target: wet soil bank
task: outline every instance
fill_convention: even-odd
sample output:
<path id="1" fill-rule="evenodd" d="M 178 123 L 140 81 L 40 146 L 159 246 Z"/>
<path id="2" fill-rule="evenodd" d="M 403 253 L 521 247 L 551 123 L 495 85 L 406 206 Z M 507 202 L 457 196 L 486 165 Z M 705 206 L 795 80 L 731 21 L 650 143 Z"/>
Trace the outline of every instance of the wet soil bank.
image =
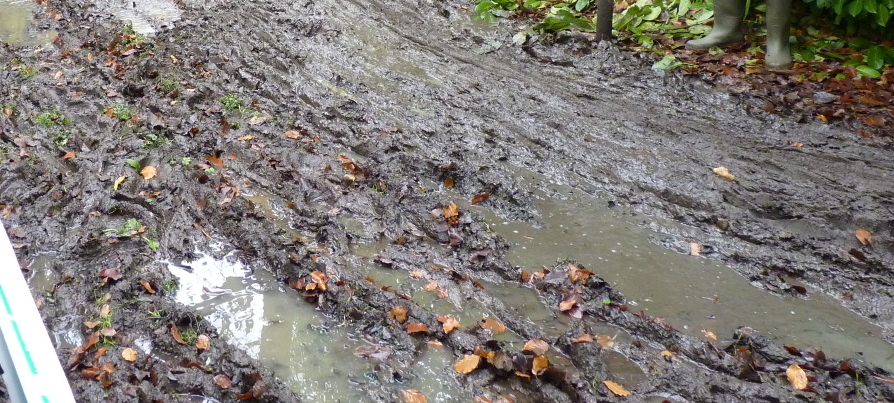
<path id="1" fill-rule="evenodd" d="M 560 336 L 547 333 L 493 296 L 483 282 L 517 282 L 525 276 L 505 259 L 508 245 L 474 214 L 451 204 L 488 192 L 482 206 L 507 219 L 537 221 L 534 191 L 518 180 L 520 168 L 539 173 L 591 197 L 601 197 L 621 214 L 644 214 L 688 224 L 682 227 L 643 219 L 664 237 L 655 240 L 683 254 L 696 241 L 705 257 L 725 261 L 760 288 L 796 295 L 805 283 L 835 297 L 894 336 L 894 236 L 892 232 L 891 149 L 887 143 L 858 138 L 834 125 L 795 122 L 761 112 L 762 102 L 733 96 L 695 81 L 651 71 L 640 59 L 576 33 L 519 47 L 511 45 L 511 30 L 470 21 L 463 4 L 435 2 L 183 2 L 180 22 L 142 44 L 100 6 L 78 1 L 50 1 L 37 16 L 36 27 L 58 31 L 57 41 L 37 49 L 0 46 L 1 215 L 25 268 L 46 261 L 56 280 L 46 292 L 35 291 L 79 401 L 170 401 L 180 399 L 297 401 L 301 399 L 257 361 L 223 341 L 207 320 L 172 301 L 176 284 L 166 262 L 189 261 L 214 241 L 230 246 L 252 270 L 267 270 L 328 316 L 346 322 L 389 353 L 369 355 L 377 370 L 356 386 L 377 402 L 401 401 L 410 363 L 430 348 L 447 348 L 458 358 L 480 353 L 483 364 L 466 376 L 447 371 L 476 396 L 536 402 L 620 401 L 602 381 L 613 379 L 609 355 L 620 351 L 645 374 L 628 401 L 893 401 L 889 373 L 836 359 L 803 345 L 787 350 L 747 327 L 714 339 L 687 337 L 659 319 L 641 315 L 601 279 L 596 262 L 576 262 L 596 274 L 581 280 L 565 261 L 529 281 L 551 308 L 567 308 L 576 318 Z M 377 264 L 436 282 L 443 296 L 459 308 L 477 302 L 521 339 L 544 339 L 559 353 L 541 376 L 529 375 L 535 358 L 518 343 L 495 341 L 493 332 L 473 323 L 445 334 L 437 312 L 353 269 L 357 245 L 378 245 Z M 585 334 L 602 334 L 606 323 L 622 333 L 613 347 L 571 341 Z M 785 376 L 792 363 L 808 371 L 809 389 L 795 391 Z M 285 207 L 274 213 L 249 197 L 261 195 Z M 737 178 L 727 183 L 710 170 L 725 165 Z M 872 244 L 863 246 L 853 235 L 857 228 L 872 232 Z M 427 325 L 427 330 L 407 333 L 410 323 Z M 129 347 L 138 353 L 134 362 L 121 355 Z M 395 305 L 407 310 L 407 319 L 393 313 Z M 453 193 L 438 192 L 449 178 Z M 40 119 L 57 110 L 64 119 Z"/>

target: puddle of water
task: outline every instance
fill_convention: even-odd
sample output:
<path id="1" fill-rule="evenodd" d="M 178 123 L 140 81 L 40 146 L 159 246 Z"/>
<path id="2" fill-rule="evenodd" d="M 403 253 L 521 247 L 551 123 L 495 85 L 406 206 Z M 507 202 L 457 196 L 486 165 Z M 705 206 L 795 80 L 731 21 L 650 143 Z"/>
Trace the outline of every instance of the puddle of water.
<path id="1" fill-rule="evenodd" d="M 181 15 L 181 11 L 172 0 L 142 0 L 138 1 L 128 0 L 120 0 L 111 2 L 106 5 L 106 11 L 123 21 L 129 23 L 135 32 L 147 36 L 152 36 L 161 30 L 173 28 L 175 22 L 180 20 Z"/>
<path id="2" fill-rule="evenodd" d="M 319 402 L 368 402 L 373 401 L 363 393 L 362 385 L 375 380 L 374 360 L 357 357 L 354 353 L 357 348 L 370 345 L 354 334 L 342 322 L 330 320 L 316 311 L 312 305 L 300 300 L 295 293 L 284 289 L 272 275 L 262 270 L 252 273 L 251 269 L 238 261 L 234 251 L 219 259 L 204 254 L 197 260 L 178 265 L 168 264 L 169 269 L 178 279 L 177 301 L 194 308 L 216 326 L 223 337 L 273 369 L 278 376 L 308 401 Z M 431 402 L 447 402 L 472 399 L 444 371 L 450 370 L 454 359 L 449 351 L 430 350 L 409 368 L 414 376 L 399 388 L 421 390 Z"/>
<path id="3" fill-rule="evenodd" d="M 13 45 L 28 46 L 37 46 L 50 43 L 57 34 L 55 31 L 47 31 L 35 33 L 29 31 L 29 27 L 38 6 L 36 3 L 30 0 L 0 0 L 0 42 L 5 42 Z"/>
<path id="4" fill-rule="evenodd" d="M 61 280 L 61 275 L 53 269 L 53 262 L 57 259 L 53 253 L 40 253 L 24 266 L 29 270 L 26 279 L 33 298 L 37 301 L 52 297 L 48 295 Z M 84 339 L 79 330 L 80 323 L 75 315 L 57 318 L 48 329 L 51 340 L 55 348 L 69 348 L 84 344 Z"/>
<path id="5" fill-rule="evenodd" d="M 706 258 L 675 253 L 650 242 L 649 238 L 659 235 L 619 217 L 599 200 L 571 198 L 565 202 L 552 197 L 541 197 L 539 206 L 541 226 L 537 227 L 527 223 L 502 221 L 483 208 L 475 207 L 486 219 L 491 227 L 513 245 L 508 256 L 511 262 L 530 271 L 538 271 L 543 265 L 552 266 L 558 259 L 573 258 L 607 281 L 627 298 L 632 310 L 642 310 L 652 316 L 665 318 L 669 324 L 689 335 L 703 337 L 702 329 L 711 330 L 722 338 L 729 337 L 737 326 L 750 326 L 782 343 L 803 347 L 809 346 L 821 349 L 832 356 L 844 358 L 848 357 L 894 371 L 894 346 L 881 339 L 882 329 L 843 307 L 835 300 L 818 292 L 809 294 L 805 299 L 776 296 L 755 287 L 731 269 Z M 557 186 L 550 186 L 568 195 L 570 190 Z M 530 188 L 541 188 L 548 185 L 535 185 Z"/>

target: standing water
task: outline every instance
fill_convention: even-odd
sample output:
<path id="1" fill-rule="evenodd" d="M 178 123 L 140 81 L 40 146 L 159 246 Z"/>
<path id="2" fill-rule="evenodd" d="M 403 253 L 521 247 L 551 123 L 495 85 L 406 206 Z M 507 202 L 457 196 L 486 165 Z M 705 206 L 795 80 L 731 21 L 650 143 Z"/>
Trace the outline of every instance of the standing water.
<path id="1" fill-rule="evenodd" d="M 33 17 L 39 6 L 33 1 L 27 0 L 0 0 L 0 42 L 5 42 L 13 45 L 26 46 L 35 46 L 50 43 L 57 34 L 53 31 L 48 31 L 36 32 L 31 28 L 31 24 Z"/>

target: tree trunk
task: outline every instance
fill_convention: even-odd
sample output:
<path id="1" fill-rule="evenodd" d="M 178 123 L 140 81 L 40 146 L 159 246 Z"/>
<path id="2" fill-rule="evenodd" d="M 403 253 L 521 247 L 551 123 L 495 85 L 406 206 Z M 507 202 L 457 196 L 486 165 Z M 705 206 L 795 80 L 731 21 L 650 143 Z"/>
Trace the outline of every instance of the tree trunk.
<path id="1" fill-rule="evenodd" d="M 597 14 L 596 18 L 597 22 L 596 29 L 596 38 L 599 40 L 610 40 L 612 37 L 612 29 L 613 9 L 614 5 L 612 0 L 598 0 L 597 7 Z"/>

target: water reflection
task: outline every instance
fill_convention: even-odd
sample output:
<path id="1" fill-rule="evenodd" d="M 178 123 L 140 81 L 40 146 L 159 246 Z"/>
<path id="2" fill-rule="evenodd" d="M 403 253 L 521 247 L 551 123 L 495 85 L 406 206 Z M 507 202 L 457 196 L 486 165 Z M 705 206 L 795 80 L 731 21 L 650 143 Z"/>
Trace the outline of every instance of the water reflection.
<path id="1" fill-rule="evenodd" d="M 38 5 L 32 1 L 24 0 L 0 0 L 0 42 L 5 42 L 13 45 L 24 46 L 37 46 L 51 42 L 56 35 L 56 31 L 33 32 L 29 29 Z"/>

